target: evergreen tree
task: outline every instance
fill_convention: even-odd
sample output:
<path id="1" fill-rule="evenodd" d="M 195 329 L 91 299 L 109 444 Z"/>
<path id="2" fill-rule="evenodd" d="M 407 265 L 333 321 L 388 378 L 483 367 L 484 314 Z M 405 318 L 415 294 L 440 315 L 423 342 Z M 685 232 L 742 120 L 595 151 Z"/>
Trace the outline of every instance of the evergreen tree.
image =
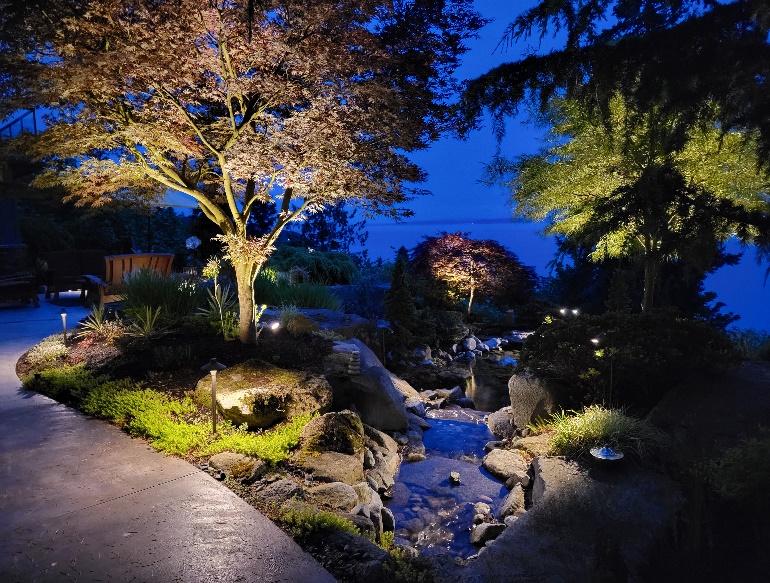
<path id="1" fill-rule="evenodd" d="M 410 281 L 408 269 L 409 261 L 407 250 L 403 246 L 398 250 L 392 276 L 390 288 L 385 294 L 385 312 L 384 317 L 390 322 L 393 333 L 393 339 L 399 347 L 406 347 L 412 344 L 416 338 L 415 331 L 417 326 L 418 316 L 414 298 L 410 288 Z"/>

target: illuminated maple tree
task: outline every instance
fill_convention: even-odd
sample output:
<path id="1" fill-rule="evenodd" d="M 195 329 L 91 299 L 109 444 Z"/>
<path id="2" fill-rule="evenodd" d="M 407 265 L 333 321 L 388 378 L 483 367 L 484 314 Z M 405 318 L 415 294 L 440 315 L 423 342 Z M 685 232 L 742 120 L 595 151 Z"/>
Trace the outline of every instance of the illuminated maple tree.
<path id="1" fill-rule="evenodd" d="M 494 240 L 474 240 L 467 237 L 468 233 L 461 232 L 449 233 L 444 232 L 438 237 L 426 237 L 415 249 L 413 253 L 415 269 L 429 274 L 433 278 L 444 283 L 454 296 L 467 298 L 468 303 L 467 312 L 472 313 L 475 296 L 500 297 L 515 302 L 524 300 L 534 286 L 536 276 L 532 268 L 522 265 L 516 255 Z"/>
<path id="2" fill-rule="evenodd" d="M 78 204 L 100 205 L 149 190 L 157 196 L 169 189 L 191 196 L 207 218 L 217 225 L 236 271 L 240 309 L 239 335 L 242 342 L 254 342 L 253 281 L 286 225 L 346 200 L 370 213 L 403 214 L 397 205 L 421 192 L 408 184 L 423 181 L 424 172 L 407 158 L 409 153 L 426 147 L 451 126 L 450 102 L 458 87 L 453 73 L 465 48 L 462 42 L 484 24 L 466 0 L 394 2 L 365 0 L 317 1 L 286 0 L 252 3 L 224 0 L 131 0 L 32 2 L 0 1 L 0 63 L 6 73 L 0 79 L 5 111 L 40 104 L 49 110 L 47 130 L 34 139 L 26 135 L 16 140 L 23 152 L 42 158 L 47 167 L 37 184 L 63 184 Z M 261 203 L 274 203 L 278 214 L 269 230 L 255 239 L 246 234 L 251 209 Z"/>

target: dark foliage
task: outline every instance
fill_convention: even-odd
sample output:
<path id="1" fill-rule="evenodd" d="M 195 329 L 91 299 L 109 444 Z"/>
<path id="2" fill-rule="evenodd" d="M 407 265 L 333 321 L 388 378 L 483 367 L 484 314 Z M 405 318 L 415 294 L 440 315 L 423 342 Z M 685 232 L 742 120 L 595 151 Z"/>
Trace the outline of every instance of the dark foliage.
<path id="1" fill-rule="evenodd" d="M 631 314 L 612 312 L 599 316 L 587 315 L 557 320 L 541 327 L 525 342 L 519 362 L 520 368 L 563 381 L 568 388 L 565 407 L 576 409 L 584 405 L 603 402 L 621 406 L 647 408 L 652 407 L 671 387 L 691 373 L 738 362 L 738 354 L 727 335 L 703 322 L 683 318 L 672 310 L 655 310 L 647 314 Z M 598 345 L 591 341 L 596 338 L 600 339 Z"/>

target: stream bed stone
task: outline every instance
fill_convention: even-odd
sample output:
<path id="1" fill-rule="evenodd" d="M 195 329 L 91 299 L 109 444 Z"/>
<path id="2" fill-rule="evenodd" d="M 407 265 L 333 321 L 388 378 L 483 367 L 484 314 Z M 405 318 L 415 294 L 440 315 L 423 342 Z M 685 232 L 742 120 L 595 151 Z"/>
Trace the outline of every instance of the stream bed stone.
<path id="1" fill-rule="evenodd" d="M 485 454 L 484 446 L 493 436 L 479 415 L 458 415 L 464 419 L 474 419 L 475 422 L 429 418 L 431 428 L 423 434 L 427 460 L 411 463 L 403 463 L 393 488 L 393 499 L 386 504 L 395 517 L 397 543 L 416 546 L 422 555 L 437 555 L 466 558 L 478 552 L 469 539 L 475 514 L 474 507 L 479 501 L 488 504 L 495 516 L 508 489 L 480 465 Z M 452 484 L 449 477 L 452 472 L 460 473 L 460 484 Z M 444 417 L 451 413 L 442 411 Z"/>

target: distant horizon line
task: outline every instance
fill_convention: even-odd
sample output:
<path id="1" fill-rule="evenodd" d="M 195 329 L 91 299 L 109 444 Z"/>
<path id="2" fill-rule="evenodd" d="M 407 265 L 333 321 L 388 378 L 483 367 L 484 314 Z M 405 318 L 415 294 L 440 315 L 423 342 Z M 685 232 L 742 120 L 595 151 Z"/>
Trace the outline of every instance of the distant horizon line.
<path id="1" fill-rule="evenodd" d="M 461 225 L 484 224 L 530 223 L 533 222 L 522 219 L 508 218 L 476 218 L 474 219 L 430 219 L 412 220 L 406 219 L 401 221 L 381 222 L 370 222 L 367 219 L 367 227 L 391 227 L 429 225 Z"/>

